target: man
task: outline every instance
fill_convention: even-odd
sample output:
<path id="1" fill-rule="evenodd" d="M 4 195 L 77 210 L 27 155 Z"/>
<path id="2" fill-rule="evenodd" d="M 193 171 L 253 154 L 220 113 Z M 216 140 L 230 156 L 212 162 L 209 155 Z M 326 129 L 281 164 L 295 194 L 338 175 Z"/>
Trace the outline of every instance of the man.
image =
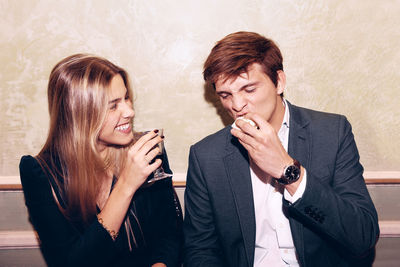
<path id="1" fill-rule="evenodd" d="M 185 199 L 185 258 L 186 266 L 329 266 L 370 266 L 375 244 L 379 235 L 377 214 L 366 187 L 363 177 L 363 168 L 359 162 L 359 156 L 350 125 L 344 116 L 313 111 L 295 106 L 283 98 L 286 80 L 279 48 L 270 40 L 258 34 L 249 32 L 237 32 L 227 36 L 215 45 L 204 65 L 204 79 L 213 85 L 222 105 L 235 120 L 235 127 L 229 126 L 193 145 L 190 150 Z"/>

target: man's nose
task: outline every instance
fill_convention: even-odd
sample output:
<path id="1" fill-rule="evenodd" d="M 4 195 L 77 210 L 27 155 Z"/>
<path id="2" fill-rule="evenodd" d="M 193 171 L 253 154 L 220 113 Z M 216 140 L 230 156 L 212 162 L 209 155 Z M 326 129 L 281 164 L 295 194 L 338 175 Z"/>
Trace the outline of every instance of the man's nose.
<path id="1" fill-rule="evenodd" d="M 235 112 L 239 112 L 243 110 L 243 109 L 246 105 L 246 102 L 244 98 L 240 96 L 233 96 L 232 99 L 232 108 Z"/>

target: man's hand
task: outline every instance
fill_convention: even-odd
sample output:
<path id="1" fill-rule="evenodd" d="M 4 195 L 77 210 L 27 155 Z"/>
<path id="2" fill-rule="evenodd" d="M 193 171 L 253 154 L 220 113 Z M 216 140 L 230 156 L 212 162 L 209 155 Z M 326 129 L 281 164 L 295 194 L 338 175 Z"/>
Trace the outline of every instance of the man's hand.
<path id="1" fill-rule="evenodd" d="M 249 113 L 245 117 L 254 121 L 258 127 L 254 127 L 244 120 L 237 120 L 236 125 L 240 130 L 232 128 L 231 130 L 231 134 L 236 137 L 248 152 L 251 162 L 257 166 L 257 172 L 261 171 L 265 173 L 265 175 L 275 178 L 280 178 L 283 173 L 283 169 L 289 164 L 293 164 L 293 160 L 284 148 L 274 128 L 267 122 L 257 114 Z M 293 195 L 301 181 L 305 169 L 301 166 L 301 176 L 299 180 L 294 183 L 285 186 L 291 195 Z"/>
<path id="2" fill-rule="evenodd" d="M 282 174 L 284 167 L 288 164 L 292 163 L 293 159 L 287 153 L 282 145 L 276 132 L 272 126 L 258 115 L 253 113 L 248 113 L 245 118 L 253 120 L 258 125 L 259 129 L 242 120 L 237 120 L 236 124 L 241 130 L 234 129 L 230 130 L 232 135 L 238 138 L 239 142 L 243 145 L 248 152 L 251 159 L 259 168 L 267 174 L 275 178 L 279 178 Z"/>

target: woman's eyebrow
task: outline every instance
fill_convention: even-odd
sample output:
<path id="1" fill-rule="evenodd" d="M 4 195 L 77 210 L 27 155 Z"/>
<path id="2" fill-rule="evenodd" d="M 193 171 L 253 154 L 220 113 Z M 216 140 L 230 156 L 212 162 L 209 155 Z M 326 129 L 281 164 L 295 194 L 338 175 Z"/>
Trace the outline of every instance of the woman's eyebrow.
<path id="1" fill-rule="evenodd" d="M 108 104 L 111 104 L 121 101 L 122 98 L 120 97 L 121 98 L 117 98 L 109 101 Z M 128 94 L 128 90 L 126 89 L 124 96 L 124 97 Z"/>
<path id="2" fill-rule="evenodd" d="M 120 101 L 121 99 L 122 98 L 118 98 L 114 99 L 108 102 L 108 104 L 112 104 Z"/>

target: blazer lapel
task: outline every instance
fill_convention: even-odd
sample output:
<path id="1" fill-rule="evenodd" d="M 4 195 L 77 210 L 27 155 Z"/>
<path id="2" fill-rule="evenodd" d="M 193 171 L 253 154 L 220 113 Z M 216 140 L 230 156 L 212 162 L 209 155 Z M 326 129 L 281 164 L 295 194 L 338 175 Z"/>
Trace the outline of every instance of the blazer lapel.
<path id="1" fill-rule="evenodd" d="M 227 154 L 224 158 L 224 162 L 230 185 L 232 190 L 243 238 L 248 262 L 248 266 L 253 266 L 255 243 L 255 229 L 256 231 L 255 218 L 253 196 L 248 157 L 247 152 L 239 143 L 236 138 L 228 134 L 227 147 Z"/>
<path id="2" fill-rule="evenodd" d="M 298 109 L 294 106 L 289 103 L 290 121 L 289 139 L 288 148 L 288 152 L 291 156 L 299 161 L 306 169 L 309 168 L 311 154 L 310 153 L 311 141 L 311 137 L 310 132 L 308 127 L 309 125 L 309 120 L 303 118 L 300 114 Z"/>
<path id="3" fill-rule="evenodd" d="M 309 169 L 311 160 L 311 155 L 310 151 L 311 143 L 311 135 L 308 127 L 310 121 L 301 116 L 300 112 L 297 107 L 292 105 L 288 103 L 289 107 L 290 117 L 290 126 L 289 135 L 288 152 L 290 156 L 298 160 L 301 164 L 301 165 L 307 169 Z M 291 228 L 292 235 L 295 247 L 300 260 L 304 265 L 304 246 L 303 225 L 298 222 L 290 217 L 289 219 Z"/>

